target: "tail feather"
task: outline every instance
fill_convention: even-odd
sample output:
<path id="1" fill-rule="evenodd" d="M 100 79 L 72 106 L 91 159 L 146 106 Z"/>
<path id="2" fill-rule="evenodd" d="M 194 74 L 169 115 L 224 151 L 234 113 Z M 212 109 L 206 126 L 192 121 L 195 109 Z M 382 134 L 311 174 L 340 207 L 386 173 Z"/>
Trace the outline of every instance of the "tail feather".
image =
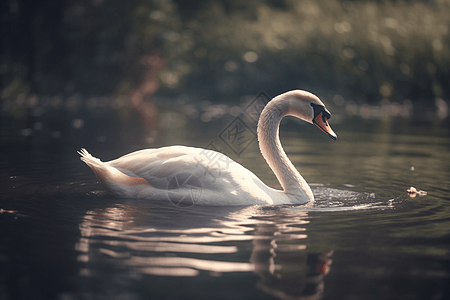
<path id="1" fill-rule="evenodd" d="M 79 158 L 89 166 L 93 166 L 98 167 L 102 166 L 104 163 L 99 159 L 92 156 L 86 149 L 82 148 L 80 151 L 76 151 L 81 155 L 81 158 Z"/>

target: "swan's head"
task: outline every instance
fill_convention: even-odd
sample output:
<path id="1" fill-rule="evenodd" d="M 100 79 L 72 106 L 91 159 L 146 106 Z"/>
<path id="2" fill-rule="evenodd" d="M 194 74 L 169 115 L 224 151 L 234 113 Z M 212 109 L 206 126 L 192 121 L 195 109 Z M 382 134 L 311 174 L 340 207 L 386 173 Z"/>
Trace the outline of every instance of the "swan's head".
<path id="1" fill-rule="evenodd" d="M 325 106 L 319 98 L 313 94 L 302 90 L 295 90 L 283 94 L 273 99 L 279 98 L 279 102 L 275 100 L 275 106 L 277 102 L 281 104 L 283 102 L 289 104 L 283 108 L 285 115 L 297 117 L 307 122 L 315 125 L 332 139 L 336 141 L 337 136 L 331 128 L 327 120 L 331 118 L 331 113 L 327 110 Z"/>

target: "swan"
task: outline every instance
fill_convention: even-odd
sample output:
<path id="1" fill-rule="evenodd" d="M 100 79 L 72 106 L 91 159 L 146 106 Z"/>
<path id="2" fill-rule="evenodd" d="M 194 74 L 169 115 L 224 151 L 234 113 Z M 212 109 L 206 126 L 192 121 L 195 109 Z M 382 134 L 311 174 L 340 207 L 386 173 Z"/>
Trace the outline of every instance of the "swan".
<path id="1" fill-rule="evenodd" d="M 293 90 L 277 96 L 266 105 L 260 116 L 257 127 L 257 134 L 261 153 L 281 184 L 283 190 L 277 190 L 267 186 L 252 172 L 221 153 L 205 149 L 182 146 L 174 146 L 136 151 L 109 162 L 103 162 L 84 149 L 78 152 L 81 156 L 81 160 L 91 168 L 99 181 L 109 193 L 120 197 L 156 200 L 170 200 L 173 204 L 221 206 L 254 205 L 307 204 L 315 199 L 309 186 L 285 154 L 279 139 L 279 127 L 282 117 L 292 116 L 315 125 L 335 141 L 337 137 L 327 122 L 331 115 L 319 98 L 310 92 L 299 90 Z"/>

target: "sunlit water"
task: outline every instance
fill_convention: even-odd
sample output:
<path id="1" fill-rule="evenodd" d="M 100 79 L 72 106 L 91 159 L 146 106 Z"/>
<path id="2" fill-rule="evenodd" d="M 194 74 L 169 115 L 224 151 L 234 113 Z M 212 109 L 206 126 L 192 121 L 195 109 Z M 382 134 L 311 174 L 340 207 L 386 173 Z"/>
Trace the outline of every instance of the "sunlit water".
<path id="1" fill-rule="evenodd" d="M 82 129 L 65 128 L 56 135 L 51 131 L 23 132 L 19 123 L 2 130 L 1 172 L 2 199 L 0 203 L 0 299 L 320 299 L 448 299 L 450 272 L 450 142 L 448 130 L 436 124 L 415 124 L 402 120 L 367 121 L 347 119 L 341 124 L 331 124 L 339 137 L 334 143 L 312 126 L 287 121 L 282 125 L 281 139 L 288 155 L 313 188 L 316 202 L 305 206 L 206 207 L 191 205 L 180 207 L 169 201 L 154 202 L 143 200 L 114 198 L 104 193 L 90 169 L 81 162 L 76 151 L 85 146 L 95 156 L 108 160 L 145 146 L 145 134 L 118 126 L 98 126 L 88 119 Z M 238 157 L 218 137 L 229 120 L 219 124 L 192 121 L 163 129 L 153 146 L 179 144 L 203 147 L 211 143 L 254 172 L 267 184 L 278 187 L 276 179 L 260 155 L 256 143 L 250 144 Z M 405 190 L 412 186 L 427 192 L 426 196 L 410 197 Z M 108 122 L 107 117 L 96 122 Z"/>

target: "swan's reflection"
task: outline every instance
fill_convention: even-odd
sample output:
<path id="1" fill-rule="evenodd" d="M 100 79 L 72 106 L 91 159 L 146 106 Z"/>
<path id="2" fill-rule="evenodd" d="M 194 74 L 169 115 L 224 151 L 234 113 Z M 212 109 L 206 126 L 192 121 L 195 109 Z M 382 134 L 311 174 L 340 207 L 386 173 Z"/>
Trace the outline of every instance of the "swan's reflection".
<path id="1" fill-rule="evenodd" d="M 251 206 L 243 208 L 229 207 L 193 207 L 184 210 L 160 203 L 148 203 L 132 200 L 132 201 L 106 205 L 87 212 L 80 225 L 81 237 L 75 248 L 80 252 L 78 259 L 82 263 L 81 276 L 94 276 L 101 268 L 119 270 L 121 274 L 125 272 L 136 274 L 147 274 L 161 276 L 198 276 L 202 275 L 219 276 L 224 273 L 233 272 L 252 272 L 261 277 L 256 287 L 267 293 L 282 299 L 318 299 L 323 292 L 323 279 L 329 270 L 331 252 L 309 253 L 305 244 L 307 236 L 303 225 L 308 223 L 306 212 L 292 210 L 288 208 Z"/>
<path id="2" fill-rule="evenodd" d="M 290 244 L 283 244 L 279 245 L 278 241 L 283 240 L 283 235 L 279 234 L 280 230 L 276 223 L 259 226 L 255 229 L 255 236 L 271 237 L 271 239 L 266 239 L 262 238 L 253 240 L 253 250 L 251 256 L 250 261 L 255 267 L 254 271 L 262 278 L 257 287 L 265 292 L 281 299 L 317 299 L 321 298 L 324 288 L 323 280 L 325 275 L 329 272 L 330 268 L 332 251 L 315 253 L 309 253 L 306 251 L 298 251 L 306 249 L 306 245 Z"/>

